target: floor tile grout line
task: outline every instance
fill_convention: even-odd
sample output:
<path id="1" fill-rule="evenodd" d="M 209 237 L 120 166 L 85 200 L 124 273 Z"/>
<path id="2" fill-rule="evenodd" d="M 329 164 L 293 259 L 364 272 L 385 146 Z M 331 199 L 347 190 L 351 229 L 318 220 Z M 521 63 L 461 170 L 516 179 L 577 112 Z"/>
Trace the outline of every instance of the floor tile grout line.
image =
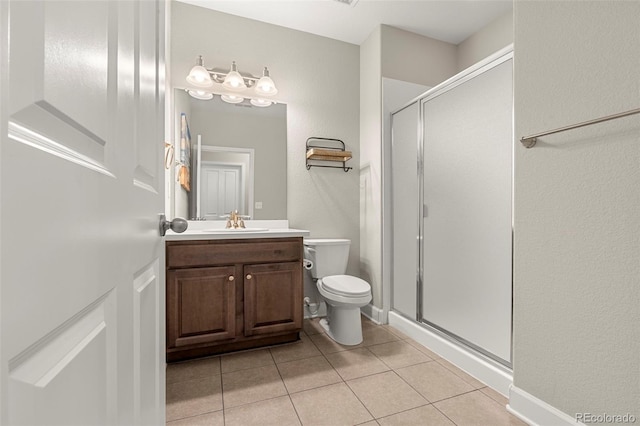
<path id="1" fill-rule="evenodd" d="M 285 381 L 283 377 L 278 364 L 275 360 L 273 353 L 270 348 L 270 353 L 274 362 L 280 378 L 287 393 L 287 396 L 292 406 L 300 424 L 304 426 L 303 422 L 292 398 L 292 394 L 287 386 Z M 310 343 L 321 353 L 319 349 L 303 329 L 302 334 L 303 332 L 308 338 Z M 290 362 L 297 361 L 298 360 L 293 360 Z M 303 359 L 309 359 L 307 358 L 300 358 Z M 312 358 L 314 357 L 309 357 Z"/>
<path id="2" fill-rule="evenodd" d="M 181 421 L 209 414 L 224 411 L 221 409 L 219 410 L 213 410 L 201 413 L 193 414 L 194 415 L 189 415 L 168 421 L 165 421 L 165 424 L 169 425 L 172 423 Z"/>
<path id="3" fill-rule="evenodd" d="M 273 347 L 267 347 L 272 364 L 276 366 L 276 370 L 289 400 L 293 407 L 299 422 L 302 424 L 302 420 L 298 411 L 293 402 L 292 396 L 304 392 L 344 383 L 377 424 L 378 420 L 418 408 L 433 405 L 435 409 L 454 424 L 456 423 L 434 404 L 477 392 L 481 393 L 484 398 L 499 407 L 504 408 L 502 403 L 483 391 L 485 389 L 494 389 L 481 382 L 479 387 L 471 383 L 456 373 L 453 369 L 449 368 L 441 362 L 438 362 L 441 357 L 433 358 L 416 346 L 421 344 L 408 337 L 404 338 L 395 334 L 387 329 L 383 328 L 381 329 L 394 336 L 396 340 L 381 342 L 374 344 L 362 344 L 355 347 L 348 347 L 340 346 L 340 350 L 326 353 L 321 350 L 319 346 L 306 331 L 301 330 L 301 336 L 307 336 L 307 343 L 311 343 L 319 353 L 317 354 L 301 356 L 281 363 L 276 362 Z M 382 417 L 376 418 L 355 392 L 348 382 L 349 381 L 386 373 L 391 371 L 419 395 L 423 396 L 427 403 L 405 410 Z M 462 381 L 473 388 L 471 390 L 454 395 L 435 401 L 430 401 L 413 386 L 406 381 L 403 377 L 398 374 L 399 370 L 421 364 L 426 364 L 433 361 Z M 323 356 L 325 361 L 337 375 L 339 381 L 335 383 L 320 386 L 296 392 L 290 392 L 284 380 L 280 367 L 280 364 L 318 357 Z M 358 349 L 366 349 L 365 353 L 370 354 L 388 369 L 387 370 L 352 378 L 347 380 L 340 374 L 329 360 L 329 358 L 342 352 L 354 351 Z M 403 342 L 418 350 L 422 354 L 428 358 L 428 360 L 400 367 L 394 368 L 371 350 L 376 346 L 393 343 L 394 342 Z M 222 363 L 222 355 L 211 356 L 201 359 L 217 358 L 219 373 L 214 375 L 206 369 L 193 377 L 188 379 L 178 379 L 166 384 L 166 386 L 182 383 L 194 380 L 204 380 L 209 379 L 216 380 L 215 376 L 219 376 L 218 379 L 221 391 L 222 406 L 222 410 L 211 410 L 171 420 L 173 422 L 218 412 L 222 411 L 223 421 L 226 425 L 226 410 L 235 408 L 250 404 L 272 400 L 285 395 L 265 399 L 260 401 L 255 401 L 227 408 L 224 403 L 224 393 Z M 264 366 L 253 366 L 236 370 L 230 373 L 247 370 L 254 368 L 265 367 Z M 326 333 L 317 333 L 316 335 L 324 334 L 327 337 Z M 180 374 L 175 377 L 182 377 Z M 462 370 L 463 373 L 468 374 Z M 472 375 L 471 378 L 475 379 Z"/>
<path id="4" fill-rule="evenodd" d="M 207 360 L 216 359 L 221 357 L 218 355 L 182 361 L 174 363 L 167 363 L 165 371 L 165 386 L 192 380 L 203 379 L 207 377 L 217 376 L 222 374 L 221 369 L 221 362 L 218 363 L 218 367 L 219 373 L 208 374 L 200 375 L 199 376 L 190 378 L 177 380 L 170 382 L 166 381 L 166 372 L 170 367 L 180 365 L 184 365 L 190 363 L 196 363 Z"/>
<path id="5" fill-rule="evenodd" d="M 369 414 L 374 421 L 376 418 L 376 417 L 369 409 L 366 405 L 360 398 L 355 391 L 351 387 L 348 382 L 345 382 L 345 383 L 348 388 L 356 398 Z M 367 422 L 362 422 L 365 423 Z"/>
<path id="6" fill-rule="evenodd" d="M 220 398 L 221 396 L 222 407 L 223 425 L 227 424 L 226 423 L 225 400 L 224 402 L 224 386 L 222 374 L 222 357 L 220 357 L 220 373 L 221 371 L 220 378 L 220 385 L 221 393 Z"/>
<path id="7" fill-rule="evenodd" d="M 483 387 L 488 387 L 485 383 L 474 377 L 470 374 L 466 372 L 449 361 L 442 358 L 439 358 L 439 360 L 435 360 L 439 364 L 452 373 L 461 379 L 465 382 L 472 386 L 474 386 L 473 384 L 469 382 L 466 378 L 458 374 L 454 369 L 458 370 L 483 385 Z M 448 364 L 453 367 L 455 368 L 453 369 L 449 368 L 445 363 L 438 361 L 440 360 L 444 361 Z"/>
<path id="8" fill-rule="evenodd" d="M 264 402 L 269 401 L 287 396 L 291 396 L 288 394 L 284 394 L 282 395 L 274 396 L 265 398 L 265 399 L 255 401 L 245 402 L 241 404 L 226 408 L 224 409 L 227 410 L 234 410 L 241 407 L 245 407 L 245 406 Z"/>
<path id="9" fill-rule="evenodd" d="M 485 386 L 479 389 L 478 390 L 491 399 L 499 404 L 499 405 L 504 406 L 508 404 L 508 398 L 507 398 L 494 389 L 487 385 L 485 385 Z M 499 401 L 490 395 L 485 392 L 482 392 L 482 389 L 490 389 L 502 396 L 502 397 L 507 399 L 507 401 L 505 404 L 504 401 Z"/>
<path id="10" fill-rule="evenodd" d="M 358 399 L 369 412 L 376 421 L 383 418 L 389 417 L 418 408 L 423 407 L 434 404 L 410 384 L 403 378 L 391 367 L 390 370 L 359 377 L 350 380 L 357 380 L 366 377 L 370 377 L 375 375 L 384 374 L 390 372 L 394 373 L 395 375 L 412 389 L 426 401 L 427 403 L 391 414 L 386 416 L 376 417 L 370 412 L 364 403 L 360 399 L 353 389 L 349 384 L 348 381 L 344 381 Z M 454 397 L 473 392 L 474 391 L 470 391 L 459 395 L 454 396 Z M 422 362 L 423 363 L 435 361 L 433 360 Z M 443 401 L 451 398 L 446 398 L 440 401 Z"/>
<path id="11" fill-rule="evenodd" d="M 402 410 L 395 413 L 375 418 L 376 421 L 379 420 L 394 416 L 400 414 L 408 412 L 419 408 L 426 407 L 433 404 L 427 401 L 427 403 L 414 407 Z"/>
<path id="12" fill-rule="evenodd" d="M 292 397 L 291 399 L 291 394 L 288 394 L 287 397 L 288 397 L 291 404 L 297 417 L 300 424 L 304 426 L 304 425 L 301 418 L 299 413 L 294 403 Z"/>
<path id="13" fill-rule="evenodd" d="M 435 361 L 431 359 L 424 361 L 416 362 L 416 363 L 396 368 L 392 367 L 383 360 L 384 359 L 379 358 L 381 362 L 382 362 L 386 365 L 392 370 L 394 371 L 398 369 L 401 369 L 411 367 L 422 364 L 425 364 L 431 362 Z"/>
<path id="14" fill-rule="evenodd" d="M 408 382 L 399 374 L 398 374 L 396 370 L 394 368 L 393 372 L 405 383 L 419 395 L 423 397 L 429 404 L 433 404 L 433 402 L 428 399 L 428 398 L 412 385 Z"/>
<path id="15" fill-rule="evenodd" d="M 459 425 L 452 419 L 448 416 L 441 410 L 436 406 L 432 404 L 433 407 L 441 414 L 450 421 L 451 421 L 451 423 L 457 426 Z"/>
<path id="16" fill-rule="evenodd" d="M 333 370 L 338 376 L 342 382 L 346 384 L 346 382 L 344 379 L 335 368 L 331 363 L 324 352 L 320 349 L 316 343 L 310 338 L 310 340 L 318 350 L 320 352 L 321 356 L 323 356 L 325 361 Z M 321 386 L 313 389 L 317 389 L 320 388 L 325 386 Z M 324 385 L 327 386 L 331 386 L 329 385 Z M 319 334 L 323 334 L 325 333 L 321 333 Z"/>
<path id="17" fill-rule="evenodd" d="M 224 401 L 222 395 L 222 377 L 220 374 L 220 395 L 222 408 L 218 410 L 211 410 L 200 413 L 193 414 L 178 418 L 170 420 L 170 421 L 166 420 L 166 410 L 165 413 L 165 423 L 168 423 L 178 421 L 185 419 L 199 416 L 207 414 L 224 410 Z M 170 385 L 179 384 L 191 381 L 199 381 L 208 379 L 212 379 L 216 376 L 204 375 L 206 376 L 200 376 L 186 380 L 177 381 L 169 384 L 165 384 L 165 387 Z M 168 405 L 166 397 L 165 398 L 165 410 Z"/>
<path id="18" fill-rule="evenodd" d="M 174 385 L 180 383 L 181 383 L 198 380 L 202 380 L 210 377 L 212 378 L 216 376 L 221 376 L 221 374 L 210 374 L 212 375 L 207 374 L 207 375 L 200 376 L 191 378 L 178 380 L 170 382 L 166 382 L 166 379 L 165 382 L 166 386 Z"/>
<path id="19" fill-rule="evenodd" d="M 453 399 L 461 396 L 470 394 L 474 392 L 479 392 L 479 390 L 474 389 L 472 390 L 461 393 L 434 401 L 431 403 L 434 404 L 439 403 L 445 401 Z"/>

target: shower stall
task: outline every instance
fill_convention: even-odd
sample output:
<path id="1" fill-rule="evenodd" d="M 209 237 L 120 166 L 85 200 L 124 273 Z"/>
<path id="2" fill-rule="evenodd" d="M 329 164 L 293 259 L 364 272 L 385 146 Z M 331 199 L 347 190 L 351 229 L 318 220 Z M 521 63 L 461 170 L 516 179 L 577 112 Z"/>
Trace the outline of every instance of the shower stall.
<path id="1" fill-rule="evenodd" d="M 392 114 L 390 168 L 386 184 L 391 185 L 391 217 L 384 223 L 391 228 L 389 269 L 391 280 L 389 322 L 485 382 L 505 393 L 511 378 L 512 291 L 513 117 L 513 49 L 509 47 L 433 88 Z"/>

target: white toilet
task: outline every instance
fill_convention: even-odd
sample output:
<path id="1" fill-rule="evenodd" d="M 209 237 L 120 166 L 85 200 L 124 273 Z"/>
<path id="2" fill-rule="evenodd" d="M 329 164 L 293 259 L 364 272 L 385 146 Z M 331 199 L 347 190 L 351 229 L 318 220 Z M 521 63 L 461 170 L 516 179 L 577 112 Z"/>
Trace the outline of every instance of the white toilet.
<path id="1" fill-rule="evenodd" d="M 365 281 L 354 276 L 344 275 L 347 266 L 350 243 L 349 239 L 303 239 L 305 258 L 312 262 L 311 273 L 319 292 L 326 302 L 327 312 L 327 317 L 321 320 L 321 324 L 331 338 L 342 345 L 357 345 L 363 341 L 360 313 L 360 308 L 368 304 L 372 298 L 370 285 Z"/>

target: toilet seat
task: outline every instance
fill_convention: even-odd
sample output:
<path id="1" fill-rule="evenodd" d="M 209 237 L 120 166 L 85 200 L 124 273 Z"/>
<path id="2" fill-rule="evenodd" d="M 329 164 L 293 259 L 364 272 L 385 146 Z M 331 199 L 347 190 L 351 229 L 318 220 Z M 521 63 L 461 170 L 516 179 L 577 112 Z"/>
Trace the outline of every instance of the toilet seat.
<path id="1" fill-rule="evenodd" d="M 371 287 L 367 282 L 357 277 L 346 275 L 334 275 L 322 278 L 320 281 L 322 288 L 328 293 L 339 296 L 346 297 L 361 297 L 370 295 Z"/>

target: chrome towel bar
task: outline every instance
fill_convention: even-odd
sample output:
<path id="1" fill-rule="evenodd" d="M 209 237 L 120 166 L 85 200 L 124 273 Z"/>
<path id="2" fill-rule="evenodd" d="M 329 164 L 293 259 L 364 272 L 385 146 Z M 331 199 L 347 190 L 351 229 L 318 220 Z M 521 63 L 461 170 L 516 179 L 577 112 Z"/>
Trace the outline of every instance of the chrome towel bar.
<path id="1" fill-rule="evenodd" d="M 599 118 L 575 124 L 540 133 L 525 137 L 522 137 L 520 141 L 525 148 L 532 148 L 536 143 L 538 137 L 544 136 L 591 125 L 636 114 L 640 114 L 640 108 Z"/>

